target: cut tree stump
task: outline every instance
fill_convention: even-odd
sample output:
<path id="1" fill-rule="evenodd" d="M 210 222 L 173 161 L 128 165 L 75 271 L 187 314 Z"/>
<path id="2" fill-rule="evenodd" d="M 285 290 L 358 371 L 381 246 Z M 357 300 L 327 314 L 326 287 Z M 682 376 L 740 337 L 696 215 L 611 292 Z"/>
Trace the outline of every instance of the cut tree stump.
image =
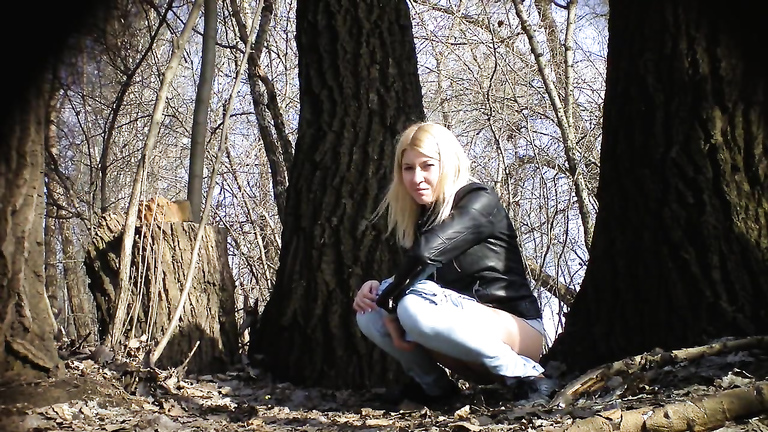
<path id="1" fill-rule="evenodd" d="M 184 363 L 198 342 L 199 346 L 187 365 L 187 371 L 194 373 L 210 373 L 224 371 L 239 358 L 238 329 L 235 314 L 235 285 L 228 259 L 227 246 L 227 231 L 223 228 L 207 226 L 202 239 L 196 273 L 178 325 L 173 336 L 158 360 L 157 367 L 176 367 Z M 145 339 L 151 348 L 162 338 L 169 325 L 183 290 L 192 255 L 198 224 L 190 222 L 139 223 L 136 228 L 131 273 L 131 299 L 122 341 Z M 90 280 L 89 287 L 96 301 L 100 340 L 104 340 L 110 332 L 117 302 L 118 271 L 124 216 L 118 213 L 108 213 L 103 216 L 95 229 L 86 256 L 86 269 Z"/>

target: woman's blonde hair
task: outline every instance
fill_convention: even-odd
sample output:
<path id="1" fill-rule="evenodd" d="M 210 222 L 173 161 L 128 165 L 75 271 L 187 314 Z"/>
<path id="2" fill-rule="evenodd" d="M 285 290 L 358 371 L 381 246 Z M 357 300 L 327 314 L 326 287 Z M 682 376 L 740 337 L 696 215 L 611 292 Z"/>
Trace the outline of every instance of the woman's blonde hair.
<path id="1" fill-rule="evenodd" d="M 399 137 L 396 149 L 392 182 L 384 199 L 374 215 L 374 220 L 387 210 L 388 233 L 394 231 L 399 244 L 404 247 L 410 247 L 414 242 L 420 214 L 420 206 L 407 191 L 403 182 L 402 163 L 404 152 L 409 149 L 415 150 L 439 162 L 439 175 L 434 190 L 435 201 L 430 205 L 427 227 L 443 221 L 451 211 L 456 191 L 470 181 L 470 162 L 455 135 L 445 127 L 435 123 L 419 123 L 410 126 Z"/>

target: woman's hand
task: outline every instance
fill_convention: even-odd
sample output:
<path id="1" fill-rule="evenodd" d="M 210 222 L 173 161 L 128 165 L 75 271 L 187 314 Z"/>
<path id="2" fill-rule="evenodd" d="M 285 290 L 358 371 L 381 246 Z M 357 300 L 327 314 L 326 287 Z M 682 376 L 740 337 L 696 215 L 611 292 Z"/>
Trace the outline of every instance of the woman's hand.
<path id="1" fill-rule="evenodd" d="M 375 280 L 369 280 L 363 284 L 356 295 L 353 304 L 353 309 L 359 313 L 366 313 L 378 308 L 375 302 L 377 297 L 377 293 L 380 283 Z"/>
<path id="2" fill-rule="evenodd" d="M 394 345 L 397 348 L 404 351 L 412 351 L 417 344 L 415 342 L 407 341 L 404 338 L 405 331 L 400 324 L 399 321 L 395 315 L 387 315 L 384 319 L 384 324 L 391 336 Z"/>

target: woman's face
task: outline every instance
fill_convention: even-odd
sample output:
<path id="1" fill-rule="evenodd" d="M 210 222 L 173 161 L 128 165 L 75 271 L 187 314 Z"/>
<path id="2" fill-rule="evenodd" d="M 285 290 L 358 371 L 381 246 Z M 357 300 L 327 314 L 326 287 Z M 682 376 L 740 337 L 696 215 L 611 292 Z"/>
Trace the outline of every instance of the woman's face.
<path id="1" fill-rule="evenodd" d="M 405 188 L 418 204 L 425 205 L 433 203 L 435 199 L 435 187 L 437 183 L 439 175 L 439 161 L 427 156 L 420 152 L 412 149 L 406 149 L 403 154 L 402 161 L 402 176 Z"/>

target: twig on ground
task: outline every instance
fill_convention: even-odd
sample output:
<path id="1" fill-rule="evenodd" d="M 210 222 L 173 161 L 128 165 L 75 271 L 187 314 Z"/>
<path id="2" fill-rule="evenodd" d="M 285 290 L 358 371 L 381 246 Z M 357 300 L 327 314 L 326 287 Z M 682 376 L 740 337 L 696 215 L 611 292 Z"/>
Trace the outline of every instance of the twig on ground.
<path id="1" fill-rule="evenodd" d="M 187 366 L 190 360 L 198 347 L 200 343 L 200 341 L 198 340 L 191 351 L 186 359 L 180 366 L 176 368 L 176 374 L 178 375 L 179 379 L 181 379 L 186 371 Z"/>

